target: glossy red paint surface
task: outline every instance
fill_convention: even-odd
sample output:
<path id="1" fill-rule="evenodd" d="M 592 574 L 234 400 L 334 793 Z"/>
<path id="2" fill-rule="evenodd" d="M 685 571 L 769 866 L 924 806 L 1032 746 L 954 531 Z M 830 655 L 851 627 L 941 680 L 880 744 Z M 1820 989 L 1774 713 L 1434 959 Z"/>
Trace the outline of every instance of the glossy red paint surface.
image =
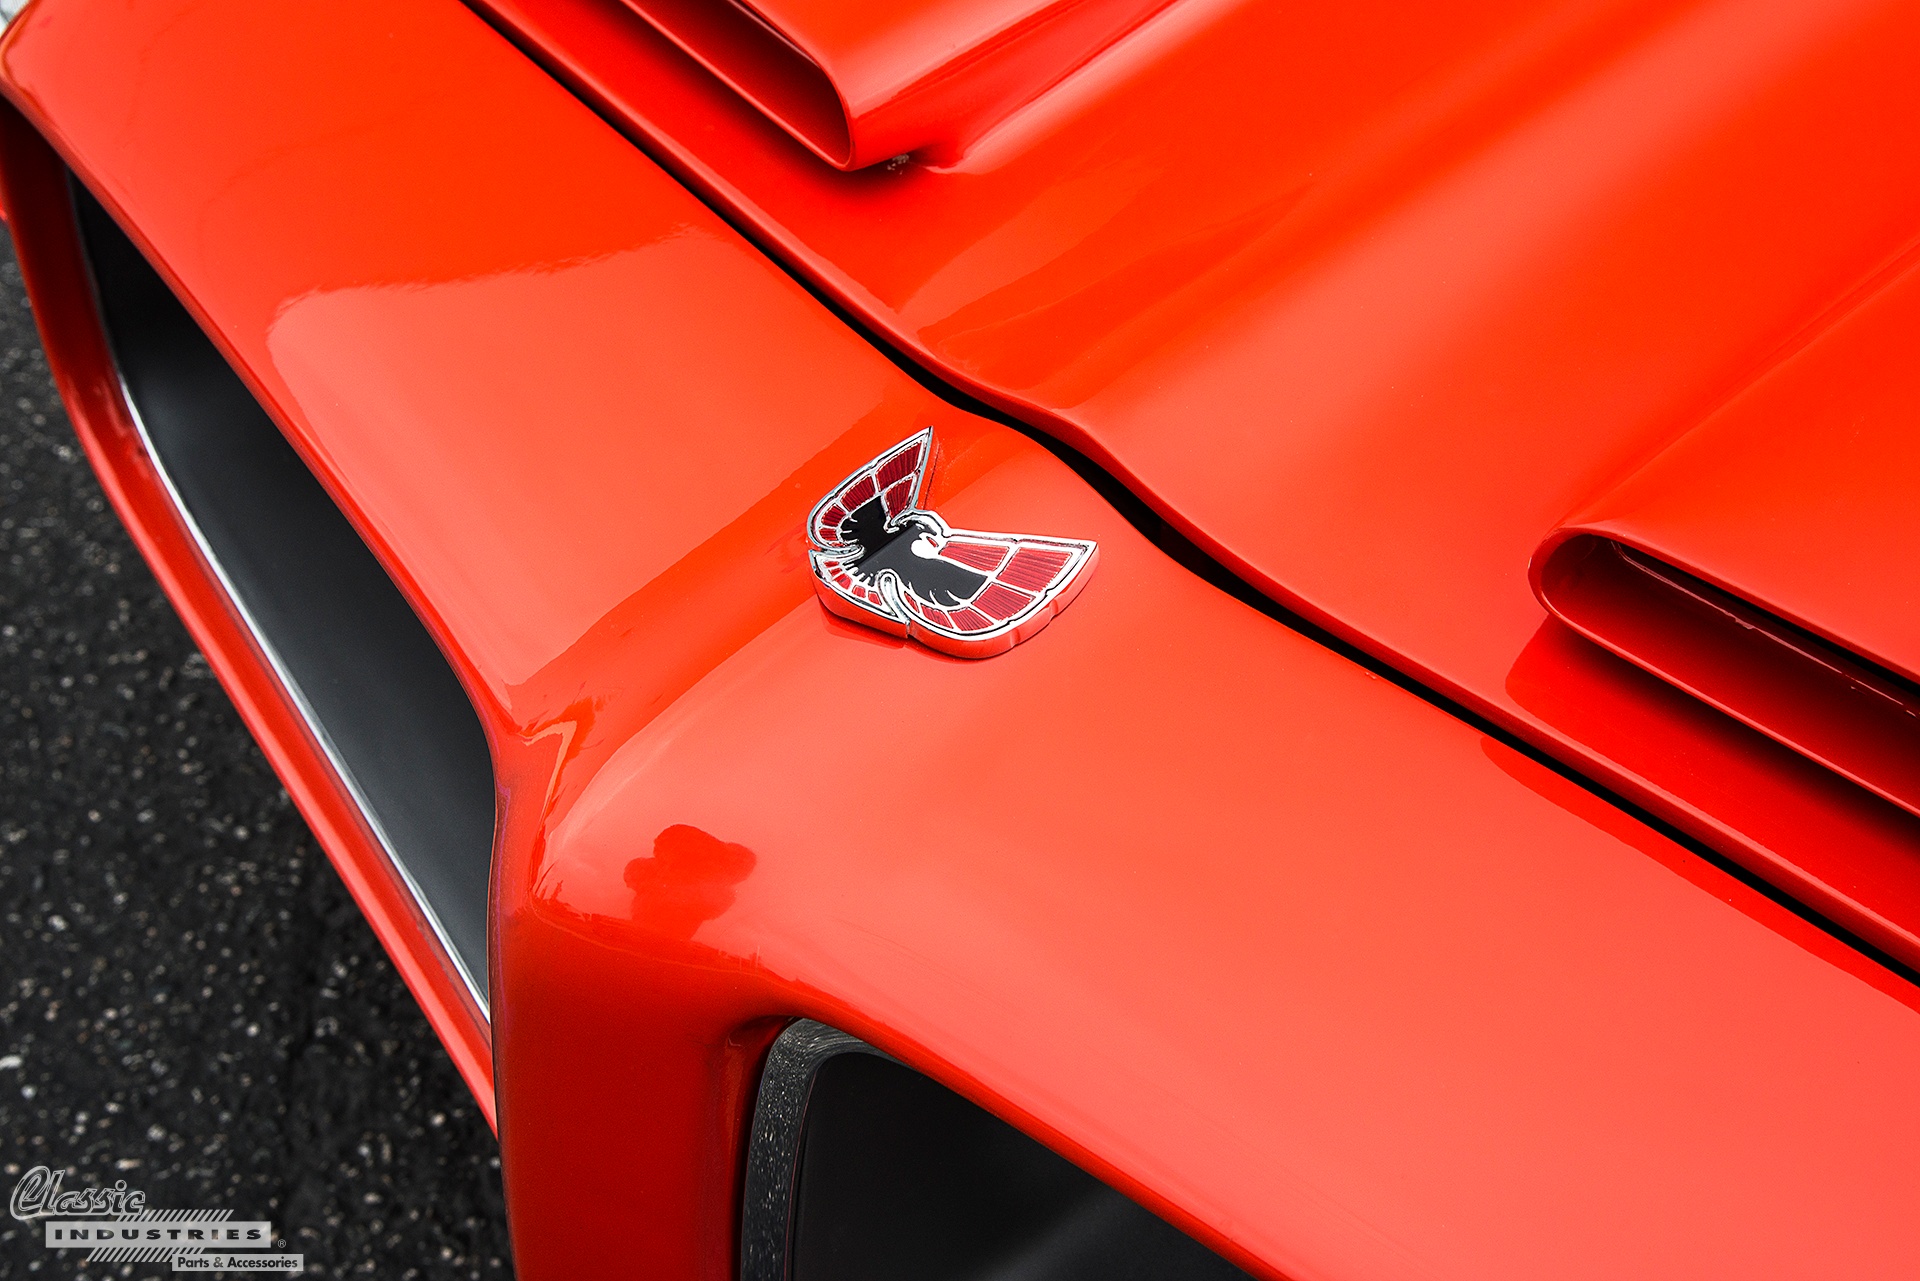
<path id="1" fill-rule="evenodd" d="M 222 344 L 394 574 L 466 679 L 492 740 L 505 802 L 495 870 L 494 1051 L 516 1259 L 525 1277 L 731 1276 L 741 1131 L 760 1052 L 785 1018 L 810 1014 L 862 1035 L 1012 1119 L 1266 1277 L 1910 1275 L 1918 1265 L 1920 996 L 1900 979 L 1549 770 L 1206 585 L 1163 555 L 1037 444 L 931 398 L 472 14 L 445 0 L 280 9 L 227 0 L 56 0 L 32 10 L 0 45 L 0 83 L 137 237 Z M 804 525 L 814 502 L 862 463 L 926 425 L 938 444 L 926 501 L 963 528 L 1065 530 L 1099 541 L 1102 564 L 1070 611 L 1006 656 L 965 663 L 836 620 L 813 599 Z"/>
<path id="2" fill-rule="evenodd" d="M 1899 870 L 1920 860 L 1920 823 L 1747 728 L 1595 648 L 1550 618 L 1528 589 L 1528 563 L 1541 541 L 1855 302 L 1920 227 L 1919 12 L 1898 0 L 1290 5 L 1199 1 L 1173 6 L 949 163 L 848 175 L 830 171 L 641 23 L 599 0 L 479 0 L 475 3 L 755 236 L 895 343 L 957 384 L 1086 450 L 1219 559 L 1265 592 L 1652 809 L 1910 962 L 1920 962 L 1920 904 Z M 1885 474 L 1869 483 L 1890 508 L 1905 489 Z"/>

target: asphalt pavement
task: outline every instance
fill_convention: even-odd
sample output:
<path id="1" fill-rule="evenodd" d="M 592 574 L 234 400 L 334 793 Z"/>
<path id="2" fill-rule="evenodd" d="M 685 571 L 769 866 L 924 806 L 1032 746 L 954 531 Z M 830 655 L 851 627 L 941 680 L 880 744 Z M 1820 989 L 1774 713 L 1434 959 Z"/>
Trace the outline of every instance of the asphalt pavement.
<path id="1" fill-rule="evenodd" d="M 496 1142 L 435 1036 L 110 510 L 60 409 L 8 242 L 0 251 L 0 840 L 0 1195 L 35 1165 L 66 1171 L 68 1188 L 124 1182 L 146 1192 L 149 1206 L 271 1220 L 282 1249 L 304 1253 L 310 1274 L 497 1278 L 511 1275 Z M 46 1249 L 37 1231 L 0 1217 L 0 1276 L 171 1276 L 166 1264 L 88 1264 L 81 1252 Z"/>

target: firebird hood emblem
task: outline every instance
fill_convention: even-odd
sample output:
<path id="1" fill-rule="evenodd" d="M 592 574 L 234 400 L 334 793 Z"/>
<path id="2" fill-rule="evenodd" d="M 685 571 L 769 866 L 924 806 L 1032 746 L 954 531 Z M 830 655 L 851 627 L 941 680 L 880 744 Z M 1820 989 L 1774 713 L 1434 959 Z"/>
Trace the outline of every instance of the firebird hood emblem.
<path id="1" fill-rule="evenodd" d="M 1038 632 L 1072 600 L 1090 576 L 1099 554 L 1096 542 L 950 528 L 938 514 L 919 505 L 921 487 L 932 451 L 931 427 L 893 447 L 851 474 L 814 507 L 807 524 L 816 588 L 828 609 L 843 617 L 956 656 L 978 658 L 1003 653 Z"/>

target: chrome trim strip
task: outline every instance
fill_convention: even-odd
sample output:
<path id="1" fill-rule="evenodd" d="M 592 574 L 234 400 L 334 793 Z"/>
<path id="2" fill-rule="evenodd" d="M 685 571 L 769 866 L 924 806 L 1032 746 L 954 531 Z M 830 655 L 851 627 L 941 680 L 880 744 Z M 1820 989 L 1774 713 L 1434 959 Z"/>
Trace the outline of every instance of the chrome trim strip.
<path id="1" fill-rule="evenodd" d="M 406 886 L 445 954 L 484 1018 L 491 1020 L 488 1002 L 432 906 L 398 854 L 368 800 L 303 691 L 250 611 L 188 508 L 161 459 L 128 386 L 116 368 L 122 401 L 138 434 L 147 460 L 158 475 L 174 510 L 218 582 L 227 601 L 267 661 L 284 693 L 292 702 L 392 866 Z"/>
<path id="2" fill-rule="evenodd" d="M 799 1019 L 787 1027 L 770 1047 L 756 1098 L 747 1155 L 743 1194 L 740 1253 L 740 1281 L 787 1281 L 793 1205 L 807 1104 L 817 1073 L 825 1062 L 844 1053 L 862 1053 L 894 1061 L 892 1057 L 851 1035 L 810 1019 Z"/>

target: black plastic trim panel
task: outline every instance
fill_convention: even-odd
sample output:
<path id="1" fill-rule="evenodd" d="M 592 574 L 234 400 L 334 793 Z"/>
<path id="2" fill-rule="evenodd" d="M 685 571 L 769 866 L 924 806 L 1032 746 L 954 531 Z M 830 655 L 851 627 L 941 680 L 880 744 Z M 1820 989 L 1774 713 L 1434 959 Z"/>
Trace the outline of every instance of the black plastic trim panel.
<path id="1" fill-rule="evenodd" d="M 495 786 L 488 747 L 476 712 L 430 634 L 337 506 L 195 321 L 109 215 L 77 181 L 72 183 L 75 206 L 109 340 L 130 406 L 149 452 L 203 552 L 479 1002 L 486 1011 L 488 893 L 495 814 Z"/>
<path id="2" fill-rule="evenodd" d="M 1245 1281 L 1246 1274 L 1121 1194 L 961 1096 L 844 1032 L 807 1019 L 789 1026 L 771 1047 L 756 1102 L 743 1199 L 741 1281 L 1177 1281 Z"/>

